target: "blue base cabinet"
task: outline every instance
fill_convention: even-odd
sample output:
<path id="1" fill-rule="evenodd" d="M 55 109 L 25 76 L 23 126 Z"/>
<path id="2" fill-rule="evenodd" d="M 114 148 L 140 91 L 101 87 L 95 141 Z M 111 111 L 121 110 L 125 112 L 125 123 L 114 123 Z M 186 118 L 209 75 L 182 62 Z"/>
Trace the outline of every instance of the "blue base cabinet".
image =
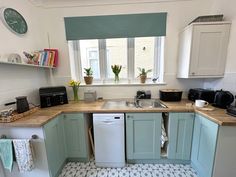
<path id="1" fill-rule="evenodd" d="M 85 122 L 89 120 L 84 117 L 84 114 L 80 113 L 81 114 L 77 113 L 76 114 L 70 113 L 72 114 L 64 114 L 64 126 L 65 136 L 66 150 L 66 154 L 69 159 L 77 159 L 85 161 L 89 160 L 89 156 L 88 137 L 88 130 Z"/>
<path id="2" fill-rule="evenodd" d="M 168 159 L 181 160 L 191 161 L 190 160 L 191 153 L 192 137 L 193 131 L 194 117 L 194 113 L 169 113 L 169 117 L 168 136 L 169 137 L 167 155 Z"/>
<path id="3" fill-rule="evenodd" d="M 72 114 L 63 114 L 53 119 L 43 126 L 45 143 L 48 163 L 50 176 L 53 177 L 57 177 L 59 174 L 66 160 L 71 161 L 71 160 L 76 161 L 88 161 L 90 157 L 90 149 L 88 138 L 88 128 L 91 123 L 91 118 L 86 114 L 78 113 Z"/>
<path id="4" fill-rule="evenodd" d="M 214 167 L 215 155 L 217 141 L 218 129 L 218 124 L 215 123 L 197 114 L 196 113 L 195 120 L 192 148 L 192 154 L 191 159 L 192 165 L 196 170 L 197 171 L 199 176 L 202 177 L 212 177 L 213 167 Z"/>
<path id="5" fill-rule="evenodd" d="M 127 158 L 128 160 L 143 159 L 160 159 L 160 154 L 161 148 L 160 144 L 161 128 L 162 114 L 160 113 L 127 113 L 126 116 L 126 148 Z"/>
<path id="6" fill-rule="evenodd" d="M 49 171 L 51 177 L 57 177 L 60 172 L 60 170 L 64 163 L 66 158 L 65 150 L 64 135 L 63 123 L 61 122 L 62 120 L 62 116 L 58 116 L 43 126 L 44 132 L 45 144 L 46 148 Z"/>

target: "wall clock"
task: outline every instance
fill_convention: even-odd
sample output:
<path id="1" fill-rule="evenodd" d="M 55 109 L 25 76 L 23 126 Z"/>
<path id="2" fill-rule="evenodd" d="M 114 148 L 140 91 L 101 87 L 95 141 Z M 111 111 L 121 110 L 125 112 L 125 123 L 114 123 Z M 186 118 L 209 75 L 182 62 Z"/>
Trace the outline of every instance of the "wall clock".
<path id="1" fill-rule="evenodd" d="M 24 18 L 19 12 L 14 9 L 10 8 L 1 8 L 0 11 L 0 16 L 3 23 L 9 30 L 15 34 L 19 35 L 23 35 L 28 32 L 28 27 L 26 22 Z"/>

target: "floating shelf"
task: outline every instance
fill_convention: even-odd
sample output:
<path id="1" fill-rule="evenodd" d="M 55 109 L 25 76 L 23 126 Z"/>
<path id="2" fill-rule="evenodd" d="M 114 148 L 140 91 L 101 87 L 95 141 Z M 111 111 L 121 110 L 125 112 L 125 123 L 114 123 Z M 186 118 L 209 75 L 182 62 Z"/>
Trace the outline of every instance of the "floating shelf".
<path id="1" fill-rule="evenodd" d="M 52 69 L 56 67 L 48 66 L 43 66 L 31 64 L 21 63 L 14 63 L 2 61 L 0 61 L 0 64 L 17 65 L 30 67 L 43 68 L 47 68 Z"/>

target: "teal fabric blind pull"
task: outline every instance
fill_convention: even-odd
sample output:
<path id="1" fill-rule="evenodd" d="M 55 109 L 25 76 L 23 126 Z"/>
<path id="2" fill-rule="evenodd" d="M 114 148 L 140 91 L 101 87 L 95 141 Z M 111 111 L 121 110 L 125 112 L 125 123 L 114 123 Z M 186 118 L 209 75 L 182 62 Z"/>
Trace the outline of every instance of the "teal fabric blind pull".
<path id="1" fill-rule="evenodd" d="M 69 40 L 92 39 L 120 38 L 142 37 L 157 36 L 166 36 L 166 25 L 167 13 L 148 13 L 146 14 L 138 14 L 120 15 L 98 16 L 69 17 L 64 18 L 66 34 L 66 39 Z"/>

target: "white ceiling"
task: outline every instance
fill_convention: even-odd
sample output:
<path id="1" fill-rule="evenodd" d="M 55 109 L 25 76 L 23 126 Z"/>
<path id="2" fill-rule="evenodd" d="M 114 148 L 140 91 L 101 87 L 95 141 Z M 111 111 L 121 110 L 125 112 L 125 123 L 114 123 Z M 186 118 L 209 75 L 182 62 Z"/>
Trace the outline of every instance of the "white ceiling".
<path id="1" fill-rule="evenodd" d="M 104 5 L 121 4 L 125 4 L 144 3 L 157 3 L 175 1 L 194 1 L 192 0 L 29 0 L 31 3 L 37 6 L 45 7 L 46 8 L 60 7 L 64 7 L 83 6 L 89 6 Z"/>

